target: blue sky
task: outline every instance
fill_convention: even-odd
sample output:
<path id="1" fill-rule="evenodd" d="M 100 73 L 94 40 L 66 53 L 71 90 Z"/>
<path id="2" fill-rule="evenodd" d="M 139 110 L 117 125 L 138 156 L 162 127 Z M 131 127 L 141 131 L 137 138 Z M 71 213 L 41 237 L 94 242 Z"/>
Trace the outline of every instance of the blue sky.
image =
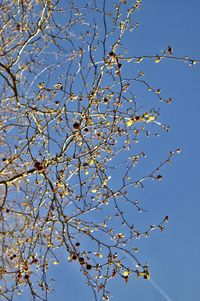
<path id="1" fill-rule="evenodd" d="M 172 97 L 175 101 L 169 106 L 161 106 L 161 119 L 171 127 L 171 131 L 150 142 L 147 150 L 152 156 L 152 160 L 156 163 L 155 159 L 160 160 L 165 158 L 167 151 L 180 147 L 182 151 L 180 155 L 176 157 L 171 167 L 165 168 L 163 172 L 163 182 L 147 184 L 140 196 L 143 206 L 149 211 L 144 218 L 157 223 L 160 216 L 169 215 L 171 220 L 163 233 L 155 232 L 151 237 L 140 242 L 141 248 L 141 257 L 149 262 L 152 274 L 152 282 L 140 279 L 130 278 L 128 284 L 124 283 L 118 278 L 114 279 L 110 285 L 114 301 L 128 300 L 159 301 L 175 301 L 199 300 L 199 267 L 200 261 L 199 216 L 200 212 L 199 197 L 200 144 L 199 133 L 199 119 L 200 109 L 199 94 L 200 90 L 199 79 L 199 66 L 189 67 L 185 63 L 170 61 L 158 64 L 143 61 L 141 65 L 136 65 L 145 72 L 147 77 L 155 87 L 161 88 L 163 94 L 167 97 Z M 169 45 L 174 48 L 174 55 L 181 56 L 187 55 L 193 58 L 200 58 L 200 37 L 199 33 L 200 23 L 199 15 L 200 7 L 200 2 L 196 0 L 184 1 L 170 1 L 150 0 L 143 3 L 137 16 L 140 26 L 138 31 L 133 32 L 132 39 L 126 41 L 130 55 L 156 54 Z M 64 264 L 53 267 L 52 274 L 56 278 L 55 291 L 49 300 L 60 300 L 85 301 L 92 300 L 92 295 L 90 290 L 84 286 L 84 280 L 80 275 L 78 266 Z"/>

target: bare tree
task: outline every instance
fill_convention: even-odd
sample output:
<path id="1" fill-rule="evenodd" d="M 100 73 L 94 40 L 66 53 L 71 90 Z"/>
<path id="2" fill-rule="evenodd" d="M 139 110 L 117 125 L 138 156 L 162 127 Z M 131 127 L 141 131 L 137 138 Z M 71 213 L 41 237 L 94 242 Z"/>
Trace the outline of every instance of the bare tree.
<path id="1" fill-rule="evenodd" d="M 1 96 L 0 107 L 0 148 L 1 152 L 0 173 L 0 295 L 1 300 L 12 300 L 27 287 L 33 300 L 47 300 L 52 286 L 47 274 L 50 263 L 58 264 L 61 259 L 60 254 L 67 253 L 68 262 L 77 262 L 86 278 L 86 282 L 93 290 L 95 300 L 109 300 L 110 296 L 107 287 L 107 282 L 118 274 L 126 283 L 132 274 L 149 280 L 150 274 L 147 263 L 141 263 L 136 253 L 135 240 L 148 235 L 155 229 L 163 231 L 169 216 L 162 217 L 159 224 L 140 229 L 133 225 L 128 212 L 144 212 L 137 200 L 133 198 L 133 190 L 139 187 L 144 188 L 145 180 L 162 180 L 162 167 L 168 164 L 180 150 L 170 151 L 165 160 L 157 165 L 151 172 L 136 178 L 134 174 L 136 165 L 146 156 L 144 152 L 135 153 L 134 146 L 139 140 L 149 136 L 153 126 L 168 132 L 168 127 L 159 121 L 159 112 L 154 108 L 141 109 L 134 93 L 134 86 L 141 85 L 160 102 L 171 103 L 172 99 L 161 96 L 160 89 L 155 89 L 145 79 L 144 73 L 136 71 L 129 77 L 127 70 L 129 66 L 147 59 L 158 63 L 163 60 L 180 60 L 192 66 L 200 61 L 184 57 L 174 57 L 171 45 L 160 54 L 136 56 L 129 54 L 126 48 L 126 38 L 139 26 L 132 19 L 141 4 L 141 0 L 133 2 L 128 0 L 115 1 L 33 0 L 5 0 L 0 3 L 0 92 Z"/>

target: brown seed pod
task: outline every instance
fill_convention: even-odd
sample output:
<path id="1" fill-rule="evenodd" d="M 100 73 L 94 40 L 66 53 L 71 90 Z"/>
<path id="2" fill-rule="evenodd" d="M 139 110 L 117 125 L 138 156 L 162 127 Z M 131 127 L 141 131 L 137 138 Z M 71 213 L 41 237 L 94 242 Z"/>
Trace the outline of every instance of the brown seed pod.
<path id="1" fill-rule="evenodd" d="M 80 128 L 80 123 L 76 122 L 73 124 L 73 128 L 77 130 Z"/>
<path id="2" fill-rule="evenodd" d="M 89 264 L 87 264 L 86 267 L 87 270 L 91 270 L 92 268 L 93 267 Z"/>
<path id="3" fill-rule="evenodd" d="M 41 164 L 43 163 L 41 163 L 37 161 L 36 161 L 34 165 L 34 166 L 36 169 L 36 170 L 40 171 L 44 170 L 44 166 Z"/>
<path id="4" fill-rule="evenodd" d="M 84 259 L 85 258 L 81 257 L 79 259 L 80 264 L 83 265 L 84 263 Z"/>
<path id="5" fill-rule="evenodd" d="M 72 260 L 77 260 L 77 255 L 76 254 L 72 254 L 71 257 Z"/>

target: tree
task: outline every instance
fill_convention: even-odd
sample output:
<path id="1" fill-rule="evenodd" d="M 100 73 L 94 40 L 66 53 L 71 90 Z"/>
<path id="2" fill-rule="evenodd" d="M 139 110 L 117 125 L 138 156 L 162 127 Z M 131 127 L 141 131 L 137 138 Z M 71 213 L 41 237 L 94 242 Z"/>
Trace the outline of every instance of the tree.
<path id="1" fill-rule="evenodd" d="M 128 213 L 134 214 L 145 211 L 133 196 L 134 189 L 144 188 L 146 180 L 162 180 L 162 168 L 170 162 L 180 149 L 170 151 L 165 160 L 157 165 L 152 171 L 136 177 L 135 172 L 139 163 L 147 155 L 143 152 L 135 152 L 135 143 L 149 136 L 156 126 L 160 132 L 170 129 L 159 121 L 159 111 L 152 106 L 141 108 L 141 103 L 134 94 L 135 86 L 140 85 L 148 90 L 151 99 L 152 95 L 160 102 L 169 104 L 174 100 L 162 97 L 160 89 L 155 89 L 145 78 L 144 72 L 140 71 L 129 75 L 129 68 L 145 60 L 152 60 L 157 64 L 164 60 L 180 60 L 192 66 L 200 61 L 186 57 L 175 57 L 171 45 L 159 54 L 135 56 L 129 53 L 126 47 L 127 36 L 139 26 L 132 18 L 140 7 L 142 1 L 94 1 L 60 1 L 5 1 L 1 6 L 1 44 L 0 48 L 1 104 L 1 139 L 0 186 L 1 192 L 0 209 L 1 219 L 0 240 L 0 295 L 3 300 L 13 300 L 26 286 L 33 300 L 47 300 L 51 287 L 51 282 L 48 278 L 48 265 L 61 263 L 61 254 L 67 254 L 68 261 L 78 263 L 86 278 L 86 282 L 93 290 L 95 300 L 110 300 L 106 282 L 118 275 L 126 282 L 133 275 L 149 279 L 150 273 L 148 264 L 140 262 L 134 242 L 141 237 L 149 236 L 153 230 L 163 231 L 169 216 L 161 217 L 160 223 L 139 229 L 134 225 Z M 116 179 L 116 174 L 120 174 L 120 179 Z"/>

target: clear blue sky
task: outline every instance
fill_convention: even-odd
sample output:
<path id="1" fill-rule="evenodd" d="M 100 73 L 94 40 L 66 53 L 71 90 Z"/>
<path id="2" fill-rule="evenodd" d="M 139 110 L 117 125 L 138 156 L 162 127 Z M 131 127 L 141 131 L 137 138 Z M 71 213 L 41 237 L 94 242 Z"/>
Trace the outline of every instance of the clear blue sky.
<path id="1" fill-rule="evenodd" d="M 199 219 L 200 211 L 199 185 L 200 155 L 199 123 L 200 107 L 200 64 L 191 67 L 181 62 L 162 62 L 158 64 L 145 61 L 135 67 L 144 71 L 154 87 L 160 88 L 166 97 L 171 97 L 175 100 L 171 105 L 161 106 L 161 119 L 171 127 L 171 131 L 163 134 L 159 137 L 144 145 L 145 149 L 151 156 L 153 164 L 166 158 L 166 152 L 180 147 L 182 151 L 180 156 L 176 157 L 172 166 L 164 169 L 163 174 L 163 181 L 156 183 L 149 183 L 139 195 L 143 207 L 149 211 L 143 218 L 151 223 L 158 223 L 164 215 L 169 215 L 170 221 L 163 233 L 156 232 L 149 238 L 137 242 L 141 251 L 140 258 L 149 261 L 153 283 L 142 279 L 130 278 L 127 284 L 118 278 L 114 279 L 110 285 L 114 301 L 134 301 L 138 300 L 147 301 L 198 301 L 200 294 L 199 277 L 200 253 L 200 237 L 199 233 L 200 225 Z M 181 0 L 172 1 L 146 0 L 141 7 L 137 16 L 140 26 L 139 30 L 132 33 L 132 41 L 129 37 L 126 42 L 130 55 L 153 55 L 158 54 L 169 45 L 173 47 L 175 56 L 183 56 L 187 55 L 193 58 L 200 58 L 200 36 L 199 32 L 200 24 L 199 14 L 200 10 L 200 2 L 196 0 L 185 1 Z M 51 275 L 56 278 L 55 292 L 49 297 L 49 301 L 93 301 L 93 294 L 84 284 L 84 279 L 80 274 L 78 265 L 68 265 L 64 257 L 62 265 L 54 266 L 51 270 Z"/>

